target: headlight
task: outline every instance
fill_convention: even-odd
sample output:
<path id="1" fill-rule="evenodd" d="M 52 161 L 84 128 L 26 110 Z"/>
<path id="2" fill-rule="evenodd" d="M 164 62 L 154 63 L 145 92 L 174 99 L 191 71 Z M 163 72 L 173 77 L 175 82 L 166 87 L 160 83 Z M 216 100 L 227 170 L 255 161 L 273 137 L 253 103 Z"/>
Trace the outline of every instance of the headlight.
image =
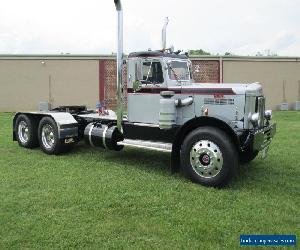
<path id="1" fill-rule="evenodd" d="M 271 120 L 272 116 L 272 110 L 266 110 L 264 116 L 266 119 L 267 120 Z"/>
<path id="2" fill-rule="evenodd" d="M 255 113 L 251 115 L 250 120 L 252 124 L 254 127 L 258 126 L 259 120 L 259 113 Z"/>

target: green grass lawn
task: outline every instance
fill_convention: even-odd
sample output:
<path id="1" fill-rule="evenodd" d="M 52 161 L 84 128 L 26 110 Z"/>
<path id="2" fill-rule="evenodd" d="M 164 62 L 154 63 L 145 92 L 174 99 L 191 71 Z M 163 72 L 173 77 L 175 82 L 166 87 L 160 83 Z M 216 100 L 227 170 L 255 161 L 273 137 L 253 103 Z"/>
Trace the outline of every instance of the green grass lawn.
<path id="1" fill-rule="evenodd" d="M 228 188 L 220 190 L 201 186 L 191 182 L 179 174 L 171 175 L 169 171 L 169 154 L 133 149 L 126 149 L 121 152 L 112 152 L 91 148 L 82 142 L 70 154 L 59 156 L 49 156 L 42 153 L 39 149 L 31 150 L 20 148 L 17 143 L 12 141 L 12 115 L 0 113 L 0 249 L 13 248 L 115 248 L 204 249 L 239 249 L 239 234 L 295 234 L 299 237 L 300 219 L 299 215 L 300 173 L 300 112 L 277 112 L 274 117 L 278 124 L 278 130 L 266 160 L 256 159 L 250 164 L 241 166 L 238 175 L 232 182 Z"/>

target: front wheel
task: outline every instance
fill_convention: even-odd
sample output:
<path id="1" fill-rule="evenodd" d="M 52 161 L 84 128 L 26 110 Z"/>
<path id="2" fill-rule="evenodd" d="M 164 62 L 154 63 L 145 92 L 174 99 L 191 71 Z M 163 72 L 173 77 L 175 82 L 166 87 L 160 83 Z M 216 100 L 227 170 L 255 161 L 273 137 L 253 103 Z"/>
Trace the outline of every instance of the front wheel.
<path id="1" fill-rule="evenodd" d="M 201 127 L 188 134 L 183 143 L 181 149 L 181 165 L 186 175 L 193 181 L 206 186 L 219 187 L 225 186 L 233 176 L 238 166 L 238 156 L 236 148 L 229 136 L 218 128 L 210 127 Z"/>

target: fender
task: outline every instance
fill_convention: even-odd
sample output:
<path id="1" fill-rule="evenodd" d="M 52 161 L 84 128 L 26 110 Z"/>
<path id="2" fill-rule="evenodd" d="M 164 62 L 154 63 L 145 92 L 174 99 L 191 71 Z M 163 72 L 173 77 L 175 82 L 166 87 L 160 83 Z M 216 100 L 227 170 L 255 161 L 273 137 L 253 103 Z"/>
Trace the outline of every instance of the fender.
<path id="1" fill-rule="evenodd" d="M 30 112 L 20 112 L 16 113 L 13 119 L 13 139 L 15 142 L 16 138 L 15 123 L 18 116 L 18 115 L 22 114 L 26 115 L 32 119 L 34 119 L 37 124 L 43 117 L 48 116 L 53 118 L 56 123 L 58 128 L 59 138 L 62 139 L 74 137 L 78 137 L 78 123 L 75 119 L 70 113 L 64 112 L 55 112 L 34 111 Z"/>
<path id="2" fill-rule="evenodd" d="M 189 133 L 195 129 L 200 127 L 207 126 L 215 127 L 219 128 L 230 136 L 232 139 L 237 148 L 239 148 L 240 142 L 239 137 L 237 132 L 234 128 L 229 125 L 232 122 L 228 120 L 227 121 L 220 117 L 220 119 L 216 117 L 204 116 L 200 116 L 202 117 L 196 117 L 188 121 L 180 127 L 180 128 L 176 134 L 176 135 L 172 144 L 171 163 L 171 167 L 170 165 L 171 171 L 172 173 L 177 172 L 180 168 L 180 154 L 181 146 L 185 138 Z"/>

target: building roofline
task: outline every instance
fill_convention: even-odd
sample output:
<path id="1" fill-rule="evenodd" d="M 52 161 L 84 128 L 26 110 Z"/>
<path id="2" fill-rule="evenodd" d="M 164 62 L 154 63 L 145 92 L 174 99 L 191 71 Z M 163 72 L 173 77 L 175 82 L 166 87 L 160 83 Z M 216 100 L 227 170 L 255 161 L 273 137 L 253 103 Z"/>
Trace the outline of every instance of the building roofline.
<path id="1" fill-rule="evenodd" d="M 300 61 L 300 57 L 296 56 L 292 57 L 294 56 L 220 56 L 208 55 L 210 56 L 205 55 L 201 56 L 202 55 L 192 55 L 188 57 L 192 60 L 194 59 L 194 60 L 198 59 L 199 60 L 214 60 L 233 61 Z"/>
<path id="2" fill-rule="evenodd" d="M 94 60 L 101 59 L 115 59 L 117 55 L 113 54 L 65 54 L 0 54 L 0 60 L 7 59 L 22 59 L 26 60 L 35 59 L 53 59 L 51 60 L 58 59 L 84 59 L 90 59 Z"/>
<path id="3" fill-rule="evenodd" d="M 57 59 L 64 60 L 78 60 L 83 59 L 88 60 L 111 59 L 115 59 L 117 55 L 113 54 L 0 54 L 0 60 L 10 59 L 13 60 L 13 59 L 18 60 L 18 59 L 23 60 L 53 60 Z M 192 55 L 188 57 L 192 60 L 211 60 L 234 61 L 293 61 L 300 62 L 300 57 L 296 56 L 238 56 L 224 56 L 206 55 L 200 56 L 202 55 Z"/>

